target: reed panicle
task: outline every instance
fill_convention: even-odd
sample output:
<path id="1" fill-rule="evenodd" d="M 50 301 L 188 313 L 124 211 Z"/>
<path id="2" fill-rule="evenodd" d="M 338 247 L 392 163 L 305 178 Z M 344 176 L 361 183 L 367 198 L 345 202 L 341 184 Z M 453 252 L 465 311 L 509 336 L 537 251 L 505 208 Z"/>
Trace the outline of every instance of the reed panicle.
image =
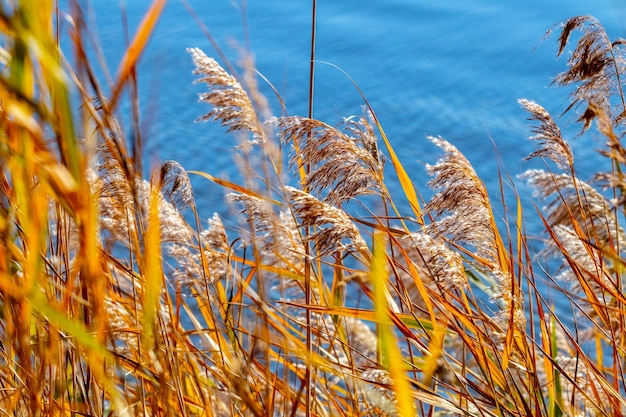
<path id="1" fill-rule="evenodd" d="M 344 211 L 317 199 L 309 193 L 287 185 L 284 189 L 288 194 L 295 215 L 300 221 L 301 227 L 314 227 L 318 229 L 308 239 L 316 244 L 321 255 L 327 255 L 341 251 L 369 252 L 368 247 L 362 237 L 358 228 Z"/>
<path id="2" fill-rule="evenodd" d="M 573 170 L 574 159 L 571 147 L 567 141 L 562 137 L 560 129 L 551 116 L 541 105 L 529 100 L 523 99 L 518 101 L 531 115 L 530 119 L 539 122 L 538 126 L 533 127 L 534 136 L 530 137 L 531 140 L 539 141 L 539 145 L 537 149 L 529 155 L 526 159 L 531 159 L 537 157 L 550 159 L 556 163 L 559 169 L 564 170 Z"/>
<path id="3" fill-rule="evenodd" d="M 573 228 L 562 225 L 558 225 L 553 228 L 556 242 L 547 246 L 542 253 L 545 257 L 554 256 L 562 257 L 564 253 L 568 257 L 560 267 L 562 273 L 556 277 L 561 281 L 574 285 L 578 293 L 584 292 L 584 288 L 581 284 L 578 279 L 581 276 L 591 288 L 593 294 L 599 296 L 603 293 L 605 288 L 612 288 L 612 273 L 602 258 L 601 253 L 588 245 L 582 237 L 578 235 Z M 586 309 L 588 315 L 594 309 Z M 600 301 L 606 304 L 606 301 L 602 300 Z"/>
<path id="4" fill-rule="evenodd" d="M 441 137 L 428 137 L 432 142 L 443 150 L 444 154 L 435 165 L 427 165 L 426 170 L 432 177 L 428 185 L 437 192 L 425 206 L 425 211 L 431 213 L 434 221 L 424 228 L 427 234 L 438 239 L 445 238 L 459 246 L 467 246 L 471 248 L 471 257 L 476 263 L 479 269 L 487 271 L 496 281 L 495 295 L 502 303 L 502 314 L 510 315 L 512 310 L 518 327 L 525 322 L 523 308 L 523 296 L 517 291 L 512 291 L 512 279 L 510 268 L 494 218 L 487 190 L 470 163 L 459 150 Z M 458 271 L 460 263 L 452 257 L 444 255 L 444 259 L 454 260 L 452 264 L 446 262 L 449 271 Z M 463 283 L 463 279 L 452 275 L 450 282 L 457 284 Z M 510 320 L 504 320 L 505 325 Z"/>
<path id="5" fill-rule="evenodd" d="M 596 189 L 589 184 L 567 174 L 556 174 L 540 170 L 528 170 L 520 177 L 527 181 L 535 190 L 535 196 L 543 200 L 549 200 L 544 209 L 549 226 L 563 225 L 580 229 L 586 238 L 600 246 L 614 245 L 623 240 L 624 234 L 610 202 Z"/>
<path id="6" fill-rule="evenodd" d="M 407 238 L 407 243 L 402 245 L 410 250 L 412 249 L 415 253 L 409 252 L 409 257 L 418 267 L 424 277 L 441 287 L 445 291 L 453 288 L 458 289 L 466 288 L 469 284 L 465 272 L 463 264 L 463 260 L 459 253 L 450 248 L 444 239 L 438 237 L 434 237 L 422 231 L 410 234 Z M 414 296 L 410 298 L 414 300 L 418 298 Z"/>
<path id="7" fill-rule="evenodd" d="M 244 208 L 240 211 L 245 217 L 246 221 L 252 223 L 255 233 L 255 242 L 247 242 L 257 245 L 260 249 L 260 254 L 268 265 L 278 265 L 298 271 L 301 269 L 305 251 L 301 236 L 297 229 L 297 225 L 289 213 L 283 211 L 277 214 L 273 210 L 270 202 L 253 196 L 241 194 L 230 194 L 226 197 L 231 201 L 239 203 Z"/>
<path id="8" fill-rule="evenodd" d="M 437 192 L 425 207 L 425 211 L 431 213 L 435 220 L 429 227 L 433 233 L 446 237 L 460 244 L 468 244 L 473 246 L 478 256 L 484 259 L 490 267 L 499 269 L 496 238 L 491 219 L 490 200 L 484 185 L 477 175 L 470 163 L 459 150 L 441 137 L 429 137 L 429 140 L 442 149 L 444 154 L 435 165 L 427 165 L 427 171 L 432 178 L 427 185 Z"/>
<path id="9" fill-rule="evenodd" d="M 591 16 L 576 16 L 565 21 L 560 28 L 560 35 L 558 39 L 558 56 L 562 55 L 574 31 L 579 29 L 582 34 L 568 60 L 569 69 L 556 77 L 554 83 L 561 86 L 576 86 L 571 94 L 572 100 L 566 111 L 581 105 L 587 106 L 577 120 L 583 123 L 583 130 L 588 129 L 596 116 L 595 105 L 603 110 L 616 124 L 622 121 L 626 111 L 625 99 L 622 84 L 621 77 L 624 71 L 624 62 L 623 39 L 612 42 L 604 29 L 597 19 Z M 550 36 L 554 28 L 547 32 L 546 36 Z M 617 101 L 613 103 L 613 96 L 617 96 Z"/>
<path id="10" fill-rule="evenodd" d="M 558 170 L 529 170 L 521 176 L 545 205 L 528 218 L 525 196 L 517 195 L 517 211 L 503 197 L 498 211 L 471 163 L 454 145 L 439 137 L 428 138 L 444 155 L 426 168 L 434 195 L 421 210 L 417 189 L 368 104 L 362 117 L 348 117 L 336 126 L 308 117 L 271 117 L 248 58 L 244 77 L 234 77 L 197 47 L 189 49 L 198 79 L 208 90 L 199 99 L 212 107 L 200 120 L 218 122 L 253 146 L 241 147 L 242 185 L 204 173 L 196 173 L 230 190 L 227 199 L 240 210 L 243 228 L 218 213 L 201 223 L 188 171 L 176 161 L 166 161 L 144 177 L 140 140 L 128 142 L 116 114 L 123 90 L 137 103 L 136 63 L 164 6 L 164 0 L 153 1 L 126 52 L 108 98 L 89 59 L 81 54 L 71 66 L 64 61 L 47 17 L 53 15 L 52 1 L 0 5 L 5 70 L 0 76 L 0 410 L 7 415 L 40 415 L 337 416 L 565 416 L 623 415 L 626 411 L 626 306 L 624 274 L 625 151 L 621 143 L 625 111 L 623 90 L 623 40 L 611 42 L 597 20 L 588 16 L 570 18 L 560 27 L 557 56 L 565 53 L 575 31 L 581 32 L 564 72 L 556 77 L 555 84 L 574 88 L 567 111 L 578 111 L 583 134 L 595 123 L 605 142 L 600 152 L 609 166 L 584 182 L 575 170 L 574 152 L 546 108 L 526 99 L 519 102 L 530 115 L 532 139 L 538 147 L 528 156 L 553 162 Z M 78 3 L 72 5 L 71 43 L 76 51 L 84 51 L 89 29 Z M 529 243 L 527 222 L 543 224 L 545 245 L 536 253 Z M 284 180 L 281 153 L 290 153 L 289 165 L 299 184 Z M 400 179 L 401 196 L 390 193 L 389 174 Z M 141 137 L 138 111 L 131 120 L 136 138 Z M 575 314 L 552 307 L 569 303 Z M 80 105 L 70 106 L 72 88 Z M 409 200 L 410 212 L 404 213 L 402 199 Z M 73 126 L 80 119 L 87 133 Z"/>
<path id="11" fill-rule="evenodd" d="M 214 59 L 209 57 L 199 48 L 189 48 L 188 51 L 191 55 L 196 68 L 193 73 L 200 76 L 196 82 L 201 82 L 210 87 L 210 92 L 200 94 L 200 100 L 213 106 L 212 110 L 201 117 L 200 121 L 217 120 L 231 131 L 247 131 L 253 134 L 253 140 L 258 140 L 263 137 L 263 129 L 249 96 L 240 83 L 223 69 Z"/>
<path id="12" fill-rule="evenodd" d="M 99 207 L 102 213 L 102 220 L 101 227 L 121 242 L 131 247 L 138 237 L 138 233 L 146 227 L 149 197 L 152 185 L 146 180 L 138 178 L 130 182 L 121 171 L 119 166 L 109 159 L 104 164 L 98 167 L 99 175 L 94 181 L 93 187 L 95 195 L 99 196 Z M 166 194 L 160 194 L 159 211 L 161 238 L 163 242 L 190 244 L 194 241 L 193 232 L 175 204 L 183 210 L 193 201 L 189 180 L 186 174 L 179 174 L 176 180 L 170 173 L 165 182 L 161 186 L 170 186 Z M 161 175 L 170 168 L 161 168 Z M 166 162 L 163 167 L 171 166 L 172 162 Z"/>
<path id="13" fill-rule="evenodd" d="M 283 144 L 291 143 L 292 153 L 290 164 L 293 170 L 310 167 L 302 181 L 302 188 L 316 194 L 327 203 L 337 206 L 358 196 L 374 193 L 380 193 L 382 189 L 382 166 L 378 159 L 372 129 L 364 117 L 357 122 L 348 121 L 346 128 L 357 137 L 348 136 L 339 130 L 317 120 L 293 116 L 295 117 L 283 117 L 276 120 L 279 138 Z"/>
<path id="14" fill-rule="evenodd" d="M 190 207 L 195 201 L 191 184 L 188 174 L 178 162 L 174 161 L 166 161 L 161 165 L 159 181 L 160 191 L 164 198 L 180 213 L 184 213 L 186 209 Z"/>

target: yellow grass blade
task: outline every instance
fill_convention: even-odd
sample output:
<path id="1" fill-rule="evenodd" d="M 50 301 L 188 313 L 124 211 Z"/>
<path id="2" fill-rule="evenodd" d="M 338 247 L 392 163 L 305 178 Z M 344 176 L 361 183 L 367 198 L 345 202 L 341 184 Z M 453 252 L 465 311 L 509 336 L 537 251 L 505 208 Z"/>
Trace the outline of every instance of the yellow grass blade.
<path id="1" fill-rule="evenodd" d="M 444 347 L 443 344 L 445 339 L 446 329 L 445 325 L 438 325 L 430 335 L 430 342 L 428 348 L 428 353 L 424 359 L 422 368 L 423 376 L 422 384 L 427 387 L 431 384 L 433 376 L 440 365 L 439 361 L 444 351 Z"/>
<path id="2" fill-rule="evenodd" d="M 393 165 L 405 195 L 414 213 L 419 224 L 423 225 L 424 223 L 422 215 L 421 208 L 415 189 L 411 180 L 402 164 L 396 154 L 383 129 L 377 118 L 374 120 L 383 139 Z"/>
<path id="3" fill-rule="evenodd" d="M 400 351 L 390 316 L 387 292 L 388 276 L 386 268 L 387 260 L 385 237 L 382 233 L 374 233 L 373 254 L 370 272 L 370 276 L 374 289 L 374 302 L 376 314 L 376 320 L 378 327 L 379 341 L 378 345 L 381 352 L 383 364 L 387 369 L 394 384 L 393 389 L 396 395 L 398 414 L 405 417 L 415 416 L 415 411 L 412 390 L 408 381 L 406 373 L 407 368 Z"/>
<path id="4" fill-rule="evenodd" d="M 158 189 L 153 186 L 150 193 L 149 212 L 149 223 L 144 238 L 144 245 L 145 255 L 143 267 L 143 274 L 145 278 L 143 298 L 143 310 L 144 316 L 142 345 L 148 351 L 152 350 L 154 341 L 154 331 L 158 316 L 158 312 L 163 281 L 163 276 L 160 244 L 161 244 L 159 212 L 160 195 Z"/>

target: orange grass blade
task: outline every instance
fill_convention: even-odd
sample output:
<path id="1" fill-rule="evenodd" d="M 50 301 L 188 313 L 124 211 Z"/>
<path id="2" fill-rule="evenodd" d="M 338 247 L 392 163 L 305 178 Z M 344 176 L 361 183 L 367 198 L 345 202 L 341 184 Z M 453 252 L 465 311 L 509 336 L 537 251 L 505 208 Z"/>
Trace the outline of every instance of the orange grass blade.
<path id="1" fill-rule="evenodd" d="M 264 195 L 251 190 L 231 182 L 227 180 L 218 178 L 206 173 L 198 171 L 188 171 L 189 174 L 193 174 L 201 176 L 217 184 L 235 191 L 239 193 L 254 197 L 260 199 L 265 200 L 277 205 L 281 205 L 279 201 L 269 199 Z"/>
<path id="2" fill-rule="evenodd" d="M 147 351 L 151 351 L 154 343 L 154 331 L 158 314 L 160 296 L 163 282 L 163 276 L 160 246 L 161 242 L 159 212 L 160 194 L 153 184 L 150 195 L 149 210 L 149 220 L 146 232 L 144 236 L 144 245 L 145 255 L 143 267 L 143 273 L 145 278 L 143 298 L 143 308 L 144 316 L 142 345 Z"/>
<path id="3" fill-rule="evenodd" d="M 502 373 L 499 364 L 494 364 L 491 353 L 487 347 L 480 339 L 484 337 L 482 326 L 476 320 L 471 313 L 472 309 L 466 293 L 460 293 L 465 310 L 453 308 L 445 311 L 455 316 L 453 317 L 465 326 L 465 331 L 456 333 L 464 340 L 464 344 L 472 353 L 478 362 L 480 369 L 483 369 L 495 386 L 504 387 L 506 379 Z"/>
<path id="4" fill-rule="evenodd" d="M 436 318 L 434 308 L 428 291 L 422 280 L 421 275 L 411 259 L 407 253 L 401 245 L 397 245 L 397 249 L 401 252 L 406 261 L 410 274 L 417 289 L 419 293 L 422 298 L 428 312 L 433 328 L 436 328 Z"/>
<path id="5" fill-rule="evenodd" d="M 426 387 L 430 386 L 433 376 L 439 367 L 440 365 L 439 361 L 443 354 L 444 350 L 443 344 L 445 339 L 445 335 L 447 330 L 445 325 L 442 324 L 441 326 L 437 326 L 430 334 L 430 342 L 428 348 L 428 353 L 424 358 L 422 369 L 421 369 L 424 375 L 422 384 Z"/>
<path id="6" fill-rule="evenodd" d="M 167 0 L 154 0 L 152 4 L 141 23 L 133 40 L 126 51 L 118 70 L 117 80 L 114 86 L 110 103 L 110 107 L 114 108 L 129 77 L 135 68 L 140 57 L 143 52 L 148 41 L 162 12 Z"/>
<path id="7" fill-rule="evenodd" d="M 541 334 L 541 341 L 544 351 L 550 353 L 543 355 L 543 361 L 545 373 L 547 377 L 546 380 L 546 384 L 548 399 L 548 406 L 550 411 L 550 415 L 554 414 L 553 410 L 556 402 L 556 395 L 555 372 L 552 357 L 555 357 L 558 353 L 553 351 L 553 346 L 552 333 L 549 327 L 555 323 L 549 325 L 546 320 L 542 319 L 539 321 Z"/>
<path id="8" fill-rule="evenodd" d="M 383 129 L 377 118 L 374 116 L 377 127 L 383 139 L 393 165 L 405 195 L 416 217 L 417 221 L 420 225 L 424 225 L 420 204 L 415 189 L 411 180 L 402 164 L 396 154 Z"/>

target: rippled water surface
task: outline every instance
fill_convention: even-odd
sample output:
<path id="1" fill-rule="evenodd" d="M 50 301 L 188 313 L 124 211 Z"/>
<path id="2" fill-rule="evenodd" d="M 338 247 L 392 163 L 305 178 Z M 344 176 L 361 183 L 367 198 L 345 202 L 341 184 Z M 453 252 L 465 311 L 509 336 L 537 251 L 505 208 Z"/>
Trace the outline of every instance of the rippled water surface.
<path id="1" fill-rule="evenodd" d="M 626 9 L 617 0 L 445 1 L 404 0 L 379 1 L 367 0 L 318 1 L 317 59 L 334 64 L 349 74 L 365 94 L 419 189 L 428 181 L 422 164 L 435 162 L 439 153 L 424 137 L 441 134 L 466 154 L 496 199 L 499 195 L 497 157 L 512 177 L 534 165 L 521 161 L 533 148 L 526 138 L 530 133 L 525 114 L 516 102 L 520 97 L 536 100 L 556 116 L 566 107 L 567 91 L 549 87 L 552 77 L 565 68 L 565 58 L 556 59 L 555 39 L 541 40 L 545 32 L 556 23 L 574 15 L 593 14 L 603 23 L 612 39 L 625 35 Z M 228 0 L 189 0 L 188 8 L 179 0 L 169 1 L 140 66 L 142 113 L 148 161 L 175 159 L 187 168 L 237 180 L 238 174 L 230 151 L 237 141 L 218 126 L 193 123 L 208 107 L 196 101 L 202 86 L 193 85 L 192 66 L 186 47 L 200 47 L 210 55 L 216 54 L 195 19 L 201 20 L 226 53 L 235 63 L 246 44 L 246 31 L 258 70 L 280 91 L 290 114 L 306 114 L 307 106 L 310 33 L 310 1 L 249 0 L 244 11 L 240 2 Z M 98 33 L 107 62 L 114 72 L 124 50 L 124 18 L 132 34 L 150 2 L 129 0 L 124 4 L 107 0 L 91 0 L 89 11 L 92 27 Z M 320 63 L 316 71 L 315 116 L 333 125 L 344 117 L 361 112 L 362 99 L 347 77 L 332 66 Z M 222 201 L 223 191 L 196 177 L 193 181 L 202 217 L 207 218 L 214 210 L 225 211 Z M 596 169 L 599 159 L 593 150 L 600 145 L 592 139 L 573 140 L 580 171 Z M 565 133 L 573 138 L 577 129 L 570 114 L 560 120 Z M 264 87 L 276 112 L 281 110 L 268 89 Z"/>

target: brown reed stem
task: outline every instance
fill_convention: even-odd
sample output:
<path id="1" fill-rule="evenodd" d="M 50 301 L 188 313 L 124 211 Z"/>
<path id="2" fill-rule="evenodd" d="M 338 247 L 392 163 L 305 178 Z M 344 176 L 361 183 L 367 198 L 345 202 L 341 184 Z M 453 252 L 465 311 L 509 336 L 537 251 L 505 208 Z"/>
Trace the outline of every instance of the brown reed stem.
<path id="1" fill-rule="evenodd" d="M 305 231 L 305 239 L 307 242 L 305 245 L 305 303 L 307 304 L 306 315 L 306 335 L 307 357 L 306 372 L 305 376 L 306 392 L 305 409 L 306 407 L 306 417 L 310 417 L 311 413 L 311 386 L 312 382 L 310 365 L 312 356 L 312 326 L 310 306 L 312 298 L 311 289 L 311 268 L 309 256 L 310 252 L 310 246 L 308 239 L 310 232 L 308 226 Z M 308 117 L 311 120 L 313 116 L 314 85 L 315 63 L 316 25 L 316 13 L 317 5 L 316 0 L 312 0 L 311 31 L 310 59 L 309 78 Z M 305 168 L 306 175 L 310 174 L 308 164 Z M 307 143 L 310 138 L 311 132 L 307 134 Z"/>

